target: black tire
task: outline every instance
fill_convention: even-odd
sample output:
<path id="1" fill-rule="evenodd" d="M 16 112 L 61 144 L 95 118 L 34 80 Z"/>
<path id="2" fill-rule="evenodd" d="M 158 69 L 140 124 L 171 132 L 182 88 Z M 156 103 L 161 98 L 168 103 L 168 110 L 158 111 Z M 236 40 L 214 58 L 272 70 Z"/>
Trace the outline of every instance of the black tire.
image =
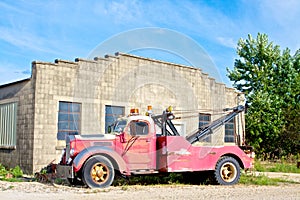
<path id="1" fill-rule="evenodd" d="M 84 185 L 84 182 L 80 179 L 78 177 L 74 177 L 72 180 L 72 178 L 68 178 L 67 180 L 69 184 L 73 186 L 73 185 L 76 186 L 80 186 Z"/>
<path id="2" fill-rule="evenodd" d="M 220 158 L 216 165 L 214 173 L 214 178 L 216 183 L 222 185 L 232 185 L 236 184 L 239 180 L 241 171 L 240 172 L 240 167 L 239 163 L 235 159 L 231 157 L 226 156 L 221 158 Z"/>
<path id="3" fill-rule="evenodd" d="M 115 173 L 114 168 L 110 160 L 103 156 L 99 155 L 95 156 L 94 156 L 87 160 L 83 168 L 83 180 L 86 185 L 91 188 L 102 188 L 109 187 L 112 183 L 114 179 Z"/>
<path id="4" fill-rule="evenodd" d="M 183 183 L 188 184 L 200 185 L 201 184 L 207 184 L 209 176 L 209 172 L 207 171 L 197 171 L 195 172 L 187 172 L 183 173 Z"/>

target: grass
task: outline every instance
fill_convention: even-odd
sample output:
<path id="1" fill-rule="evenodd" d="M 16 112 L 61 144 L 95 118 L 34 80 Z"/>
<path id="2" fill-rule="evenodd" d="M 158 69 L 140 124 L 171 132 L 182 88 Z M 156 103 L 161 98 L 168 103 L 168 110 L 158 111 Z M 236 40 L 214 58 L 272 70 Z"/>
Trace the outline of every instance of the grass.
<path id="1" fill-rule="evenodd" d="M 264 175 L 257 176 L 253 175 L 250 175 L 242 174 L 239 182 L 240 184 L 249 185 L 279 185 L 281 183 L 295 183 L 297 182 L 282 179 L 280 178 L 270 178 Z"/>
<path id="2" fill-rule="evenodd" d="M 292 163 L 284 161 L 262 161 L 256 160 L 255 163 L 255 171 L 262 172 L 274 172 L 291 173 L 300 173 L 300 168 L 297 168 L 296 163 Z"/>
<path id="3" fill-rule="evenodd" d="M 254 171 L 261 172 L 271 172 L 292 173 L 300 173 L 300 168 L 297 168 L 297 165 L 295 160 L 291 161 L 283 160 L 278 160 L 266 161 L 256 160 L 255 162 Z M 250 174 L 242 174 L 239 183 L 249 185 L 278 185 L 281 183 L 298 183 L 291 181 L 280 178 L 270 178 L 264 175 L 254 176 L 256 175 Z"/>
<path id="4" fill-rule="evenodd" d="M 298 167 L 297 169 L 296 161 L 278 160 L 274 161 L 264 161 L 256 160 L 255 162 L 254 171 L 261 172 L 271 172 L 292 173 L 300 173 L 300 169 Z M 270 178 L 264 175 L 254 176 L 256 175 L 250 174 L 242 174 L 239 183 L 247 185 L 278 185 L 281 183 L 298 183 L 291 181 L 280 178 Z"/>

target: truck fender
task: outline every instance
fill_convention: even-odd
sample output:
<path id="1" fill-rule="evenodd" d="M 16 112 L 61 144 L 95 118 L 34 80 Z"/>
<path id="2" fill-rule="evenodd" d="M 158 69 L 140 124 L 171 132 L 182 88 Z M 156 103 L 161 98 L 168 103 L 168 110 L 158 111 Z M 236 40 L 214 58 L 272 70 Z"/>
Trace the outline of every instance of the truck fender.
<path id="1" fill-rule="evenodd" d="M 83 166 L 86 160 L 90 158 L 91 156 L 96 155 L 103 155 L 107 157 L 112 163 L 114 166 L 114 168 L 120 171 L 120 173 L 127 175 L 131 175 L 130 174 L 129 170 L 123 158 L 116 152 L 112 149 L 107 147 L 91 146 L 93 147 L 89 147 L 83 150 L 77 155 L 73 161 L 73 165 L 74 169 L 75 172 L 79 171 Z"/>
<path id="2" fill-rule="evenodd" d="M 241 154 L 238 155 L 233 153 L 226 153 L 222 155 L 222 157 L 221 155 L 219 159 L 226 156 L 234 158 L 239 164 L 242 169 L 244 169 L 251 168 L 252 162 L 251 163 L 251 158 L 248 157 L 248 156 Z"/>

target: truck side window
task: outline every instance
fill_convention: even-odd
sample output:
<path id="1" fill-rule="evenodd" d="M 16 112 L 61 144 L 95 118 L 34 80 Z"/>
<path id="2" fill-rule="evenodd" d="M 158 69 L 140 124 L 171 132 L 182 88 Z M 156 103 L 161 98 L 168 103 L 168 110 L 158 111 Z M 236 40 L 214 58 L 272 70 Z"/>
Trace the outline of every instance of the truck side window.
<path id="1" fill-rule="evenodd" d="M 136 122 L 131 122 L 130 125 L 130 133 L 132 136 L 139 135 L 148 135 L 149 131 L 149 128 L 148 123 L 140 121 L 134 121 Z"/>

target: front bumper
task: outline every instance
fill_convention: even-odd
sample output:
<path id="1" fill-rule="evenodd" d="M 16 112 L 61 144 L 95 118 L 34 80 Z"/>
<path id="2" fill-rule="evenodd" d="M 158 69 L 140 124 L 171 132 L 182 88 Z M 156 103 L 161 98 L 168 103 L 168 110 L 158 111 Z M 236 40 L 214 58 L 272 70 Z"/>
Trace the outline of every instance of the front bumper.
<path id="1" fill-rule="evenodd" d="M 73 166 L 66 165 L 62 165 L 58 164 L 56 167 L 56 174 L 57 178 L 65 179 L 72 178 L 73 180 L 74 176 L 74 173 Z"/>

